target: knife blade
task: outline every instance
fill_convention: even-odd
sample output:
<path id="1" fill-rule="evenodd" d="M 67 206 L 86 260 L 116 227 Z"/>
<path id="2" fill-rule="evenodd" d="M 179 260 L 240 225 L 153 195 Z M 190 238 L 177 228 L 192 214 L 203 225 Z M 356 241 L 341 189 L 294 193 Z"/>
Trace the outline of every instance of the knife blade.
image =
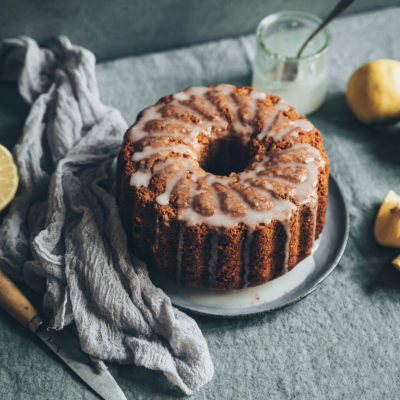
<path id="1" fill-rule="evenodd" d="M 91 365 L 88 356 L 80 350 L 80 346 L 78 340 L 69 330 L 65 329 L 61 331 L 54 331 L 46 329 L 46 327 L 42 327 L 36 332 L 36 336 L 42 340 L 45 345 L 49 348 L 70 368 L 89 386 L 99 395 L 105 400 L 127 400 L 123 392 L 108 370 L 95 371 Z"/>
<path id="2" fill-rule="evenodd" d="M 23 294 L 0 269 L 0 306 L 13 317 L 37 336 L 49 348 L 94 391 L 105 400 L 127 400 L 123 392 L 108 370 L 95 371 L 88 357 L 81 349 L 78 340 L 71 331 L 66 329 L 59 331 L 49 330 L 38 312 L 30 302 Z"/>

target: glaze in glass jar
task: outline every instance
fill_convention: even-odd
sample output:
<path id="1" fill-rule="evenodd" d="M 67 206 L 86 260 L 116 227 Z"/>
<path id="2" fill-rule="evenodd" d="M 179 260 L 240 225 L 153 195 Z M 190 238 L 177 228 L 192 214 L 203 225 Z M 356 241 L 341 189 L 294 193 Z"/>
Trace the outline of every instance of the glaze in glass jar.
<path id="1" fill-rule="evenodd" d="M 257 53 L 253 73 L 252 86 L 268 93 L 277 95 L 295 107 L 299 114 L 308 114 L 316 110 L 324 101 L 326 94 L 326 54 L 330 41 L 330 35 L 326 29 L 322 30 L 307 46 L 300 57 L 296 57 L 297 52 L 310 34 L 321 22 L 320 18 L 308 13 L 293 11 L 288 11 L 270 15 L 263 19 L 258 26 L 256 35 L 257 39 Z"/>

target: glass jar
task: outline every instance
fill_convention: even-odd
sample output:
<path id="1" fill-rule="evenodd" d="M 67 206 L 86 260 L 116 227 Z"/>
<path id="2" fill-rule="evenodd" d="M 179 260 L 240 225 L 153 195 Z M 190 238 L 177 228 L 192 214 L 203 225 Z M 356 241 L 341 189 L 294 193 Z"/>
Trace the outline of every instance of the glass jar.
<path id="1" fill-rule="evenodd" d="M 296 56 L 302 45 L 308 37 L 322 21 L 318 17 L 308 13 L 293 11 L 287 11 L 270 15 L 263 19 L 258 26 L 256 35 L 257 41 L 257 53 L 253 73 L 252 86 L 267 93 L 277 95 L 295 107 L 299 114 L 308 114 L 316 110 L 324 101 L 326 94 L 326 65 L 325 60 L 330 41 L 330 35 L 325 28 L 306 46 L 300 58 Z"/>

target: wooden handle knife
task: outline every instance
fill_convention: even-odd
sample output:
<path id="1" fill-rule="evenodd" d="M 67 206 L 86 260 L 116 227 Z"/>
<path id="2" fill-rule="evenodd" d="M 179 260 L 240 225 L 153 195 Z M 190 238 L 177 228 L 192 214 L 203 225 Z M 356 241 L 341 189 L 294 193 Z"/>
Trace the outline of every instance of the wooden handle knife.
<path id="1" fill-rule="evenodd" d="M 108 370 L 95 371 L 90 364 L 88 357 L 81 351 L 78 339 L 67 329 L 60 331 L 48 330 L 42 318 L 39 313 L 31 303 L 19 289 L 1 270 L 0 272 L 0 307 L 2 308 L 23 325 L 29 329 L 64 362 L 90 387 L 104 400 L 126 400 L 126 397 Z"/>
<path id="2" fill-rule="evenodd" d="M 13 282 L 0 270 L 0 307 L 2 308 L 23 325 L 35 333 L 44 322 L 39 313 L 31 303 Z"/>

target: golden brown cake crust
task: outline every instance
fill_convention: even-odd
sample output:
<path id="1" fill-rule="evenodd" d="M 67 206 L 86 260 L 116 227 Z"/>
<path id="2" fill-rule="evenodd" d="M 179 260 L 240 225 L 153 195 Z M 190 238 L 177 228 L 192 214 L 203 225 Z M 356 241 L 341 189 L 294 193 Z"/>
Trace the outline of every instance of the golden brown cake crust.
<path id="1" fill-rule="evenodd" d="M 118 162 L 118 189 L 121 215 L 133 250 L 161 273 L 165 273 L 190 286 L 235 289 L 264 283 L 290 270 L 300 261 L 310 254 L 314 241 L 320 234 L 324 226 L 328 192 L 329 161 L 323 147 L 321 133 L 279 97 L 265 94 L 249 87 L 236 88 L 230 85 L 215 85 L 207 87 L 195 87 L 160 99 L 155 105 L 143 110 L 125 135 Z"/>

